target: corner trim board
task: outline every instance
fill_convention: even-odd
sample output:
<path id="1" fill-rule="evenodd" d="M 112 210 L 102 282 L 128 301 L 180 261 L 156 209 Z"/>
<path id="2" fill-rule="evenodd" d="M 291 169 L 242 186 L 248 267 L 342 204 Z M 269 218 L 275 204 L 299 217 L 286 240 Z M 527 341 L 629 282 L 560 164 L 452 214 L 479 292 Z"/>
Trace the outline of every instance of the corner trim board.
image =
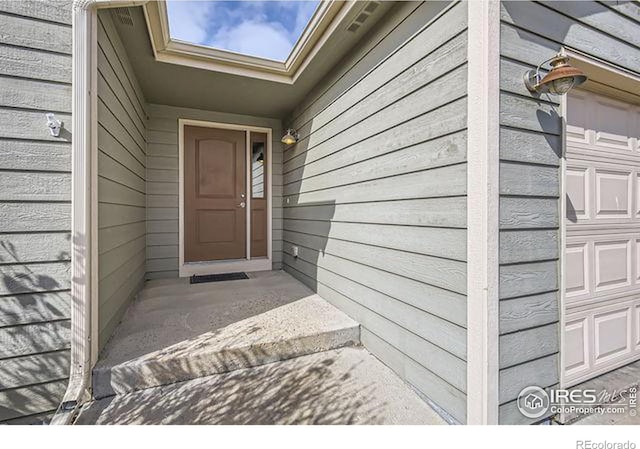
<path id="1" fill-rule="evenodd" d="M 467 424 L 498 424 L 499 365 L 498 330 L 499 248 L 499 75 L 500 4 L 497 0 L 468 1 L 468 107 L 467 182 L 467 412 Z"/>

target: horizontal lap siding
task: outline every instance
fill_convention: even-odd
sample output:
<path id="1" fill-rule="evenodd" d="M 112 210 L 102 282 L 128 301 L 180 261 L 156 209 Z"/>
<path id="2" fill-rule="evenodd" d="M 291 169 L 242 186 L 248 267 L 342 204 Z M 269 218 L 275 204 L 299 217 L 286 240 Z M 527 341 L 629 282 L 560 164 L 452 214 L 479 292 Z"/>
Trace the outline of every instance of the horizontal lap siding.
<path id="1" fill-rule="evenodd" d="M 147 113 L 145 101 L 127 57 L 125 48 L 117 33 L 109 11 L 100 11 L 98 16 L 98 209 L 99 348 L 102 348 L 119 322 L 127 306 L 139 291 L 145 280 L 145 247 L 146 235 L 145 218 L 146 196 L 146 176 L 145 172 L 147 147 L 146 138 Z"/>
<path id="2" fill-rule="evenodd" d="M 584 2 L 548 2 L 538 3 L 513 1 L 502 3 L 501 23 L 500 120 L 501 125 L 500 148 L 500 264 L 500 423 L 524 423 L 529 421 L 518 412 L 514 401 L 522 388 L 529 385 L 552 386 L 559 382 L 559 226 L 560 158 L 562 150 L 561 121 L 558 97 L 545 95 L 536 100 L 522 84 L 522 74 L 555 54 L 563 45 L 635 72 L 640 72 L 640 7 L 635 4 Z"/>
<path id="3" fill-rule="evenodd" d="M 281 130 L 280 120 L 161 105 L 149 105 L 147 172 L 147 211 L 146 216 L 147 234 L 146 241 L 147 279 L 178 277 L 179 251 L 178 170 L 178 119 L 187 119 L 270 128 L 272 129 L 273 173 L 272 179 L 273 183 L 273 269 L 280 269 L 282 262 L 282 146 L 280 142 Z"/>
<path id="4" fill-rule="evenodd" d="M 0 399 L 0 422 L 28 424 L 47 421 L 58 405 L 66 388 L 69 370 L 70 302 L 70 282 L 71 86 L 71 2 L 0 1 L 0 118 L 2 125 L 0 132 Z M 52 137 L 47 127 L 45 115 L 52 111 L 65 124 L 60 137 Z"/>
<path id="5" fill-rule="evenodd" d="M 459 422 L 466 421 L 466 105 L 467 57 L 466 8 L 465 4 L 405 3 L 396 6 L 374 32 L 324 80 L 288 120 L 300 133 L 299 143 L 284 152 L 283 175 L 284 268 L 362 324 L 364 345 L 422 393 Z"/>

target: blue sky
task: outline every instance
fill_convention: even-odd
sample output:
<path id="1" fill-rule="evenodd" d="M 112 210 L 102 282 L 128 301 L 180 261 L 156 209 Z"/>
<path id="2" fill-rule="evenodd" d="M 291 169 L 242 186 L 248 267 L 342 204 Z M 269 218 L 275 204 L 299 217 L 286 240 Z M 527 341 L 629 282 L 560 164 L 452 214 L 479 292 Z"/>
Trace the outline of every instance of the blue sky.
<path id="1" fill-rule="evenodd" d="M 319 1 L 182 1 L 170 0 L 167 2 L 170 32 L 172 38 L 245 54 L 281 61 L 285 61 L 318 5 Z"/>

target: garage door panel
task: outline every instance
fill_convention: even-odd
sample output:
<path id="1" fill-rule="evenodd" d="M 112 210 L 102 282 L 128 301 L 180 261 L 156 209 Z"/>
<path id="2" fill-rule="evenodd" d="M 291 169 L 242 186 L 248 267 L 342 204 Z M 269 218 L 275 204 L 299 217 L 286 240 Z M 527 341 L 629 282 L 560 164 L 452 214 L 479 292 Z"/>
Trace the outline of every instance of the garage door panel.
<path id="1" fill-rule="evenodd" d="M 631 243 L 628 239 L 624 241 L 601 241 L 594 244 L 594 251 L 595 293 L 605 290 L 627 287 L 631 284 L 630 253 Z"/>
<path id="2" fill-rule="evenodd" d="M 614 304 L 597 304 L 565 314 L 564 340 L 563 349 L 565 382 L 568 386 L 576 384 L 624 365 L 638 358 L 640 331 L 640 297 L 636 296 L 627 297 Z"/>
<path id="3" fill-rule="evenodd" d="M 582 166 L 593 167 L 597 167 L 605 170 L 609 169 L 614 171 L 623 168 L 627 171 L 640 171 L 640 159 L 638 151 L 631 152 L 611 151 L 595 145 L 582 145 L 569 141 L 567 151 L 567 167 Z"/>
<path id="4" fill-rule="evenodd" d="M 568 122 L 566 128 L 566 136 L 568 141 L 576 143 L 589 143 L 589 139 L 587 127 L 588 125 L 588 119 L 587 114 L 589 109 L 587 105 L 588 95 L 586 92 L 580 92 L 576 91 L 567 105 L 568 112 L 567 114 L 571 119 L 571 123 Z"/>
<path id="5" fill-rule="evenodd" d="M 566 172 L 566 184 L 567 206 L 567 219 L 574 224 L 580 220 L 585 220 L 589 218 L 588 197 L 589 199 L 589 173 L 587 167 L 567 167 Z"/>
<path id="6" fill-rule="evenodd" d="M 636 230 L 640 221 L 640 169 L 626 167 L 621 171 L 620 166 L 628 166 L 626 162 L 616 164 L 585 161 L 577 163 L 572 160 L 567 162 L 567 167 L 565 171 L 566 221 L 568 231 L 576 230 L 583 226 L 600 226 L 604 229 L 610 229 L 612 225 L 626 225 L 631 230 Z"/>
<path id="7" fill-rule="evenodd" d="M 566 297 L 575 297 L 584 295 L 589 293 L 589 266 L 588 247 L 587 243 L 578 243 L 576 244 L 567 244 L 565 255 L 566 265 L 565 278 Z"/>
<path id="8" fill-rule="evenodd" d="M 634 201 L 634 220 L 638 220 L 640 217 L 640 171 L 636 171 L 632 177 L 633 187 L 633 192 L 635 200 Z"/>
<path id="9" fill-rule="evenodd" d="M 637 292 L 640 286 L 639 282 L 640 270 L 640 239 L 637 234 L 608 232 L 600 234 L 593 231 L 589 232 L 583 230 L 582 235 L 572 236 L 567 236 L 564 255 L 565 264 L 564 273 L 565 305 L 569 309 L 584 305 L 588 301 L 593 303 L 609 301 L 622 296 L 626 299 Z"/>
<path id="10" fill-rule="evenodd" d="M 613 359 L 627 355 L 631 350 L 630 334 L 631 316 L 631 309 L 626 307 L 619 310 L 598 313 L 594 313 L 593 324 L 594 322 L 594 365 L 598 366 L 606 363 Z"/>
<path id="11" fill-rule="evenodd" d="M 589 342 L 588 321 L 587 316 L 579 319 L 568 322 L 565 327 L 564 356 L 564 362 L 567 375 L 576 376 L 590 368 L 589 355 L 590 351 L 588 346 Z"/>
<path id="12" fill-rule="evenodd" d="M 569 95 L 567 106 L 567 133 L 565 182 L 566 198 L 566 239 L 564 257 L 564 314 L 565 320 L 563 353 L 564 359 L 564 377 L 566 385 L 573 385 L 640 358 L 640 151 L 637 138 L 640 133 L 640 107 L 598 94 L 581 91 Z"/>
<path id="13" fill-rule="evenodd" d="M 632 209 L 631 202 L 632 195 L 631 172 L 625 171 L 613 171 L 596 168 L 595 173 L 596 189 L 595 193 L 596 201 L 596 219 L 621 218 L 630 218 Z"/>
<path id="14" fill-rule="evenodd" d="M 633 240 L 632 250 L 633 252 L 632 256 L 634 257 L 633 264 L 633 271 L 634 275 L 633 284 L 639 284 L 640 280 L 640 239 L 637 238 Z"/>
<path id="15" fill-rule="evenodd" d="M 587 125 L 588 128 L 594 130 L 596 138 L 595 143 L 604 147 L 626 151 L 633 151 L 630 141 L 634 119 L 633 114 L 635 106 L 599 95 L 595 96 L 590 96 L 595 100 L 595 104 L 591 107 L 587 106 L 592 112 L 593 121 Z"/>
<path id="16" fill-rule="evenodd" d="M 614 134 L 605 132 L 596 132 L 595 135 L 595 143 L 598 145 L 613 149 L 625 151 L 634 151 L 633 142 L 628 137 L 621 135 Z"/>
<path id="17" fill-rule="evenodd" d="M 640 301 L 633 306 L 634 313 L 633 311 L 633 326 L 635 334 L 634 335 L 634 341 L 635 351 L 640 350 Z"/>

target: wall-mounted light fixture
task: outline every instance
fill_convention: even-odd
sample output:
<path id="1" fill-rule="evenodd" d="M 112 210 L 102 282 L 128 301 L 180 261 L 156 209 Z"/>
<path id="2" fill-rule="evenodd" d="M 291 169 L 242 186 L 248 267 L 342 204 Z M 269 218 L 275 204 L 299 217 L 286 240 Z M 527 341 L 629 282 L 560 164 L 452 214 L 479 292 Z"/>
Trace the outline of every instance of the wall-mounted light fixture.
<path id="1" fill-rule="evenodd" d="M 287 133 L 282 137 L 281 142 L 286 145 L 290 145 L 294 144 L 298 141 L 299 137 L 297 132 L 293 129 L 289 129 L 285 132 Z"/>
<path id="2" fill-rule="evenodd" d="M 541 63 L 536 69 L 525 72 L 524 77 L 524 82 L 529 91 L 537 93 L 549 93 L 557 95 L 561 95 L 565 94 L 573 88 L 583 83 L 587 80 L 587 76 L 579 69 L 574 67 L 569 64 L 569 57 L 561 54 L 556 54 L 555 56 Z M 543 78 L 540 72 L 541 67 L 549 61 L 551 69 Z"/>

